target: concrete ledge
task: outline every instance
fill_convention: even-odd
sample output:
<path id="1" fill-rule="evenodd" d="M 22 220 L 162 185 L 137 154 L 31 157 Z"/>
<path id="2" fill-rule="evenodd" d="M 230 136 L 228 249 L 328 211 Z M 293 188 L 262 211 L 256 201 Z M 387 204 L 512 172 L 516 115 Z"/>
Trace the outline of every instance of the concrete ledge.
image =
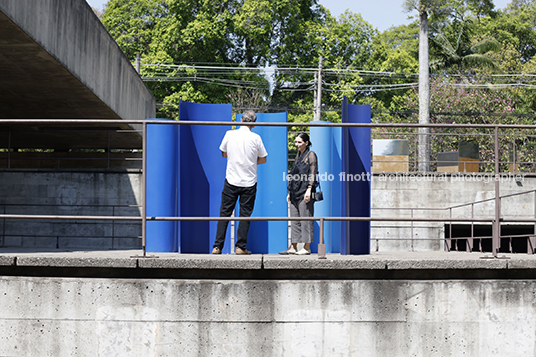
<path id="1" fill-rule="evenodd" d="M 318 255 L 302 256 L 256 255 L 251 256 L 165 253 L 148 253 L 144 256 L 142 251 L 134 250 L 113 250 L 73 252 L 30 251 L 26 249 L 6 249 L 0 249 L 0 275 L 68 277 L 90 277 L 152 279 L 214 279 L 218 280 L 237 279 L 285 280 L 344 279 L 354 280 L 367 279 L 406 280 L 410 279 L 425 280 L 458 279 L 498 279 L 503 280 L 536 279 L 536 255 L 509 254 L 495 259 L 484 259 L 487 255 L 455 252 L 408 252 L 374 253 L 369 255 L 351 256 L 344 256 L 337 254 L 328 254 L 327 259 L 318 259 Z"/>
<path id="2" fill-rule="evenodd" d="M 331 270 L 378 269 L 386 269 L 386 262 L 378 260 L 358 258 L 354 256 L 342 256 L 333 254 L 329 254 L 326 259 L 318 259 L 318 255 L 302 256 L 280 256 L 264 255 L 264 269 L 272 269 L 276 270 L 285 269 L 318 269 Z"/>
<path id="3" fill-rule="evenodd" d="M 508 262 L 504 259 L 485 259 L 463 260 L 452 260 L 446 259 L 444 260 L 391 260 L 386 262 L 387 269 L 396 270 L 420 270 L 424 269 L 443 270 L 457 270 L 461 269 L 465 270 L 470 269 L 508 269 Z"/>
<path id="4" fill-rule="evenodd" d="M 18 257 L 16 261 L 16 265 L 22 267 L 66 267 L 89 268 L 137 268 L 137 259 L 119 258 L 92 258 L 62 257 Z"/>
<path id="5" fill-rule="evenodd" d="M 15 266 L 16 264 L 16 257 L 14 256 L 0 256 L 0 266 Z"/>
<path id="6" fill-rule="evenodd" d="M 536 269 L 536 260 L 532 259 L 517 259 L 515 260 L 511 260 L 507 261 L 508 269 Z"/>
<path id="7" fill-rule="evenodd" d="M 262 270 L 263 255 L 238 256 L 234 255 L 224 255 L 220 256 L 206 255 L 179 255 L 177 254 L 173 257 L 166 257 L 166 255 L 156 254 L 160 258 L 138 258 L 138 264 L 139 268 L 167 269 L 199 269 L 204 270 L 219 269 Z"/>

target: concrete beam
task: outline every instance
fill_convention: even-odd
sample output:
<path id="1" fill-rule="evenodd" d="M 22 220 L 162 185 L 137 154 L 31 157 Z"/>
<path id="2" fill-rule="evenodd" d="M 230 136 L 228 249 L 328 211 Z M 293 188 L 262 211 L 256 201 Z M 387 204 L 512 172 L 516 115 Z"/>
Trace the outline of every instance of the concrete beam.
<path id="1" fill-rule="evenodd" d="M 128 60 L 87 3 L 83 0 L 6 0 L 0 2 L 0 118 L 15 118 L 104 119 L 145 119 L 155 117 L 155 99 Z M 11 143 L 13 147 L 29 147 L 39 137 L 41 147 L 90 147 L 95 140 L 83 134 L 49 133 L 43 136 L 42 131 L 68 128 L 34 127 L 23 129 L 31 131 Z M 134 141 L 136 146 L 140 146 L 139 133 L 122 134 L 125 144 Z M 130 126 L 99 125 L 88 127 L 94 129 L 124 129 Z M 10 126 L 4 129 L 19 131 L 23 128 Z M 132 142 L 127 147 L 135 146 Z"/>

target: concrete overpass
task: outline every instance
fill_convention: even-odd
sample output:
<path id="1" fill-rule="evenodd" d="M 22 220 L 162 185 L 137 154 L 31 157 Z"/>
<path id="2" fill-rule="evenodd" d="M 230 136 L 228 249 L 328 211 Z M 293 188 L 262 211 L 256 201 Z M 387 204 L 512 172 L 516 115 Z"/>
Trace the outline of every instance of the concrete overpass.
<path id="1" fill-rule="evenodd" d="M 155 99 L 119 47 L 84 0 L 1 0 L 0 8 L 0 143 L 6 143 L 9 131 L 10 148 L 49 148 L 61 150 L 73 148 L 107 148 L 107 135 L 102 130 L 129 129 L 130 125 L 74 125 L 58 127 L 35 125 L 31 126 L 1 125 L 1 119 L 142 119 L 155 117 Z M 141 136 L 134 132 L 129 134 L 115 135 L 113 148 L 141 148 Z M 91 132 L 64 132 L 73 128 L 91 130 Z"/>

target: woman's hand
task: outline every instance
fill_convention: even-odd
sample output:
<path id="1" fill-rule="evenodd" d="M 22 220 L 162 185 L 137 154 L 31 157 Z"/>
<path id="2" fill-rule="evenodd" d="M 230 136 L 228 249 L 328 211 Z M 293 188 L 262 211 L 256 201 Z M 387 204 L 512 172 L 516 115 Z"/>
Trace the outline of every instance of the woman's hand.
<path id="1" fill-rule="evenodd" d="M 287 202 L 290 203 L 290 196 L 291 195 L 287 194 Z"/>
<path id="2" fill-rule="evenodd" d="M 304 200 L 306 203 L 310 202 L 311 198 L 311 191 L 312 191 L 311 187 L 308 187 L 306 193 L 305 191 Z"/>

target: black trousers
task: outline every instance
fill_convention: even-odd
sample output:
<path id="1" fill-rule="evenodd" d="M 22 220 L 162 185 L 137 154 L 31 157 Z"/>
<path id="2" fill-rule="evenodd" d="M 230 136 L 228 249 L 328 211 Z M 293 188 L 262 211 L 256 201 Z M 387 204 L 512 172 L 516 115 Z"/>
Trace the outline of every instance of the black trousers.
<path id="1" fill-rule="evenodd" d="M 240 187 L 229 184 L 227 180 L 225 180 L 222 196 L 220 211 L 220 217 L 230 217 L 238 199 L 239 199 L 240 209 L 240 217 L 250 217 L 253 210 L 256 196 L 257 184 L 250 187 Z M 250 224 L 250 221 L 240 221 L 238 227 L 237 238 L 235 246 L 242 249 L 246 249 L 248 232 Z M 223 248 L 226 236 L 226 232 L 229 221 L 218 221 L 215 243 L 213 247 Z"/>

